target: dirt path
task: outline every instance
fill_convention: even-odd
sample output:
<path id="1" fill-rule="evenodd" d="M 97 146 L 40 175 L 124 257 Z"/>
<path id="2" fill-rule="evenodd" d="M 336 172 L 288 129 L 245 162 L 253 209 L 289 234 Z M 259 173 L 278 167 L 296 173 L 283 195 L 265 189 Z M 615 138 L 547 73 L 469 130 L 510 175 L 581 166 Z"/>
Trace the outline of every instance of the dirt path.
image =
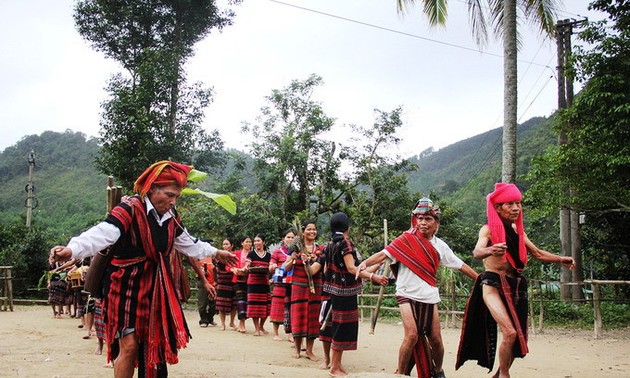
<path id="1" fill-rule="evenodd" d="M 85 332 L 77 327 L 79 321 L 71 318 L 53 319 L 49 307 L 18 306 L 14 312 L 0 312 L 0 377 L 113 377 L 113 370 L 102 367 L 105 362 L 104 356 L 93 355 L 97 343 L 95 338 L 87 340 L 81 339 Z M 198 317 L 193 311 L 186 311 L 193 338 L 188 347 L 180 352 L 180 363 L 169 367 L 170 377 L 326 377 L 328 372 L 318 369 L 319 364 L 303 358 L 292 359 L 291 343 L 273 341 L 271 335 L 256 337 L 251 335 L 252 323 L 248 322 L 250 334 L 245 335 L 232 331 L 220 331 L 217 327 L 199 328 L 197 324 Z M 526 358 L 515 361 L 512 371 L 512 377 L 630 377 L 630 329 L 606 333 L 603 338 L 595 340 L 589 331 L 575 331 L 549 330 L 544 335 L 530 335 L 530 353 Z M 374 336 L 368 334 L 369 324 L 363 323 L 360 330 L 359 350 L 344 353 L 344 364 L 353 377 L 393 377 L 402 331 L 400 324 L 378 323 Z M 446 353 L 444 366 L 447 377 L 487 377 L 486 370 L 469 361 L 458 371 L 453 370 L 459 337 L 459 329 L 443 329 Z M 316 341 L 316 354 L 322 355 L 321 344 Z"/>

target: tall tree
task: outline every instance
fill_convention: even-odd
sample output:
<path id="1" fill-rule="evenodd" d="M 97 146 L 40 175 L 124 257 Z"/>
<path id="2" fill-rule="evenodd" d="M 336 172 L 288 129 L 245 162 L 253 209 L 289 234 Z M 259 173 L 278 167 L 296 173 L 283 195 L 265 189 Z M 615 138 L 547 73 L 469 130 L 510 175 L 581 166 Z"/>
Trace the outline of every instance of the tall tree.
<path id="1" fill-rule="evenodd" d="M 592 8 L 610 14 L 611 26 L 607 21 L 591 22 L 578 36 L 589 48 L 578 46 L 573 57 L 576 78 L 585 83 L 584 88 L 575 98 L 571 107 L 561 112 L 556 119 L 556 131 L 566 133 L 567 142 L 550 150 L 541 158 L 536 160 L 527 178 L 533 183 L 527 193 L 537 205 L 553 211 L 565 203 L 585 215 L 586 222 L 581 240 L 584 244 L 582 250 L 586 251 L 597 270 L 609 279 L 620 279 L 627 270 L 622 268 L 630 256 L 630 248 L 626 232 L 619 231 L 629 227 L 630 211 L 630 68 L 630 8 L 625 1 L 599 0 L 590 4 Z M 560 188 L 569 186 L 573 189 L 570 195 Z"/>
<path id="2" fill-rule="evenodd" d="M 353 169 L 345 190 L 339 193 L 338 197 L 343 200 L 341 206 L 350 216 L 353 221 L 353 238 L 358 241 L 362 249 L 367 251 L 378 250 L 382 245 L 381 231 L 383 226 L 383 219 L 387 219 L 389 228 L 393 234 L 409 227 L 409 209 L 416 199 L 407 186 L 407 172 L 416 168 L 406 160 L 392 154 L 401 139 L 395 133 L 403 126 L 401 116 L 402 108 L 397 108 L 389 112 L 375 109 L 375 122 L 369 127 L 353 125 L 353 137 L 347 147 L 342 148 L 341 157 L 349 161 Z"/>
<path id="3" fill-rule="evenodd" d="M 513 183 L 516 178 L 516 138 L 517 116 L 517 86 L 518 20 L 518 10 L 525 20 L 540 27 L 541 31 L 547 35 L 553 35 L 555 12 L 559 1 L 553 0 L 466 0 L 469 10 L 471 27 L 478 44 L 482 47 L 486 45 L 488 34 L 488 27 L 492 27 L 494 34 L 502 37 L 504 53 L 504 116 L 502 166 L 502 181 Z M 445 24 L 447 17 L 447 10 L 448 0 L 422 0 L 424 13 L 427 15 L 432 26 Z M 412 0 L 397 0 L 398 10 L 402 11 L 418 1 Z"/>
<path id="4" fill-rule="evenodd" d="M 254 140 L 251 145 L 251 153 L 256 160 L 254 170 L 257 176 L 261 196 L 266 198 L 273 197 L 277 199 L 281 218 L 290 220 L 293 214 L 304 211 L 308 212 L 312 201 L 317 201 L 315 213 L 325 211 L 320 208 L 326 204 L 325 200 L 338 181 L 337 169 L 341 163 L 333 158 L 335 145 L 322 139 L 322 134 L 329 131 L 334 123 L 334 119 L 326 115 L 320 104 L 312 99 L 315 89 L 323 83 L 322 78 L 313 74 L 304 81 L 295 80 L 281 90 L 273 90 L 271 95 L 266 98 L 268 105 L 261 109 L 261 114 L 254 124 L 244 124 L 243 131 L 251 134 Z"/>
<path id="5" fill-rule="evenodd" d="M 102 154 L 96 159 L 97 166 L 103 173 L 116 175 L 128 188 L 143 168 L 154 161 L 169 158 L 197 165 L 201 169 L 208 170 L 222 161 L 214 151 L 221 149 L 223 145 L 216 132 L 208 134 L 201 126 L 204 108 L 210 103 L 211 91 L 200 84 L 187 85 L 183 65 L 193 53 L 193 46 L 215 28 L 220 29 L 230 24 L 233 14 L 230 10 L 224 11 L 218 9 L 214 0 L 195 1 L 191 0 L 152 0 L 130 1 L 83 0 L 76 4 L 74 16 L 78 31 L 97 50 L 120 63 L 127 75 L 119 74 L 113 77 L 108 86 L 110 97 L 103 105 L 104 112 L 101 123 L 100 141 L 103 145 Z"/>

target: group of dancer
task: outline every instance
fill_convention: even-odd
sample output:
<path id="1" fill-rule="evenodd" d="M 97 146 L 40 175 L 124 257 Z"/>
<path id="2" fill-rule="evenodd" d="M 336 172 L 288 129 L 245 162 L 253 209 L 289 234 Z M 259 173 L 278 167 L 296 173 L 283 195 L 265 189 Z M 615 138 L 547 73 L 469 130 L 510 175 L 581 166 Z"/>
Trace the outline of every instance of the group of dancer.
<path id="1" fill-rule="evenodd" d="M 103 308 L 103 301 L 99 298 L 92 297 L 89 292 L 85 291 L 83 284 L 90 265 L 90 257 L 80 260 L 72 259 L 63 264 L 54 263 L 48 273 L 48 302 L 51 306 L 54 318 L 61 319 L 65 313 L 71 318 L 79 319 L 81 323 L 76 326 L 86 332 L 81 338 L 87 340 L 96 337 L 97 343 L 95 354 L 102 355 L 105 342 L 105 332 Z M 106 367 L 112 367 L 108 363 Z"/>
<path id="2" fill-rule="evenodd" d="M 344 213 L 335 213 L 331 219 L 332 241 L 325 247 L 317 244 L 318 231 L 315 221 L 306 220 L 301 223 L 301 233 L 291 228 L 283 233 L 280 247 L 272 251 L 268 251 L 265 235 L 257 234 L 252 240 L 248 235 L 239 240 L 240 248 L 233 253 L 238 261 L 234 264 L 217 263 L 217 282 L 216 307 L 220 320 L 219 326 L 221 330 L 232 328 L 242 333 L 247 333 L 246 319 L 251 318 L 254 325 L 253 335 L 258 336 L 270 333 L 265 327 L 267 319 L 273 326 L 273 339 L 278 341 L 285 340 L 280 334 L 281 326 L 294 346 L 293 358 L 301 358 L 303 351 L 305 357 L 313 361 L 320 361 L 313 348 L 316 339 L 323 342 L 324 358 L 321 367 L 330 370 L 331 375 L 346 375 L 341 363 L 342 351 L 357 349 L 358 325 L 357 295 L 362 291 L 362 280 L 356 278 L 359 256 L 348 238 L 350 221 Z M 375 266 L 361 275 L 384 286 L 388 278 L 372 273 L 379 267 Z M 236 242 L 226 238 L 221 245 L 226 251 L 233 251 Z M 230 323 L 225 325 L 229 315 Z"/>
<path id="3" fill-rule="evenodd" d="M 314 220 L 303 222 L 302 229 L 285 232 L 282 247 L 269 253 L 264 234 L 241 238 L 239 247 L 230 239 L 224 239 L 221 250 L 192 237 L 183 226 L 175 205 L 192 167 L 168 161 L 160 161 L 147 168 L 133 185 L 136 196 L 127 198 L 113 209 L 104 221 L 71 240 L 67 246 L 52 247 L 50 254 L 50 263 L 88 257 L 113 246 L 114 254 L 107 268 L 104 306 L 108 360 L 114 362 L 115 377 L 132 377 L 136 366 L 140 377 L 166 377 L 168 364 L 178 363 L 177 351 L 186 346 L 190 336 L 184 317 L 171 263 L 173 254 L 185 254 L 192 262 L 213 256 L 217 270 L 216 309 L 219 313 L 221 330 L 226 330 L 226 316 L 230 316 L 230 327 L 247 334 L 245 319 L 252 318 L 255 336 L 266 334 L 265 324 L 268 318 L 274 325 L 274 338 L 280 340 L 279 329 L 282 324 L 294 343 L 294 357 L 300 358 L 303 350 L 310 360 L 319 360 L 313 350 L 315 339 L 321 340 L 324 353 L 323 367 L 334 377 L 349 374 L 342 364 L 343 351 L 358 349 L 358 294 L 362 291 L 363 279 L 385 286 L 389 279 L 376 273 L 382 263 L 389 262 L 396 277 L 396 294 L 404 329 L 404 337 L 398 353 L 397 374 L 410 374 L 415 364 L 418 377 L 445 377 L 442 363 L 444 352 L 436 303 L 440 302 L 436 271 L 440 265 L 458 270 L 475 280 L 475 288 L 467 304 L 456 367 L 471 359 L 492 370 L 498 324 L 503 336 L 499 351 L 499 368 L 494 377 L 509 377 L 509 369 L 515 357 L 523 357 L 527 352 L 527 300 L 526 281 L 522 274 L 529 255 L 544 262 L 558 263 L 570 269 L 575 266 L 572 258 L 558 256 L 537 248 L 525 234 L 522 220 L 521 193 L 515 185 L 500 183 L 487 198 L 488 224 L 482 227 L 473 255 L 484 262 L 485 272 L 479 274 L 457 257 L 444 241 L 436 237 L 441 219 L 439 208 L 428 198 L 421 198 L 411 211 L 411 227 L 381 251 L 362 261 L 350 240 L 350 221 L 345 213 L 334 213 L 330 219 L 331 240 L 325 247 L 317 244 L 317 226 Z M 208 285 L 209 294 L 214 295 L 212 286 Z"/>

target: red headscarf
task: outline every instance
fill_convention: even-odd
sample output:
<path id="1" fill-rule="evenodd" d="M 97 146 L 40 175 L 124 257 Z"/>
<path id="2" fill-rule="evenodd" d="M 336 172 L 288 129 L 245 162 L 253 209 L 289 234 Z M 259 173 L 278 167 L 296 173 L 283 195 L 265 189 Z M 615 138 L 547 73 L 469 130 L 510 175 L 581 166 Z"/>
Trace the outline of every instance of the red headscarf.
<path id="1" fill-rule="evenodd" d="M 522 195 L 519 189 L 514 184 L 504 183 L 496 183 L 494 191 L 487 195 L 487 212 L 488 224 L 491 234 L 491 242 L 494 244 L 506 242 L 506 234 L 503 222 L 495 209 L 495 205 L 513 201 L 522 201 Z M 515 222 L 517 229 L 517 233 L 519 237 L 518 255 L 524 267 L 527 262 L 527 253 L 525 248 L 523 218 L 522 210 Z M 516 268 L 516 264 L 508 252 L 505 256 L 513 267 Z"/>
<path id="2" fill-rule="evenodd" d="M 164 160 L 154 163 L 143 172 L 135 182 L 133 190 L 142 197 L 146 196 L 146 195 L 153 185 L 162 186 L 177 185 L 181 188 L 186 187 L 188 174 L 194 167 L 186 165 Z"/>

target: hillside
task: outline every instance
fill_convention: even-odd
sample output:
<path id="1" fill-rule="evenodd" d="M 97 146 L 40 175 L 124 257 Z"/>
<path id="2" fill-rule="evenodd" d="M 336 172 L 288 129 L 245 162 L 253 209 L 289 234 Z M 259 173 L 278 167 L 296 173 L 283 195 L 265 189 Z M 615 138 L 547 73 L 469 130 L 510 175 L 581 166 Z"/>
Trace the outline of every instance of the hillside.
<path id="1" fill-rule="evenodd" d="M 464 219 L 477 222 L 484 218 L 485 204 L 485 195 L 492 191 L 494 183 L 501 181 L 501 158 L 502 128 L 497 128 L 484 133 L 455 143 L 432 153 L 414 157 L 408 160 L 418 166 L 418 170 L 409 174 L 409 186 L 414 190 L 426 195 L 432 192 L 437 194 L 441 198 L 446 198 L 455 206 L 460 208 Z M 542 154 L 549 145 L 556 143 L 556 137 L 552 131 L 550 119 L 542 117 L 535 117 L 518 126 L 517 131 L 517 178 L 529 171 L 532 157 Z M 525 183 L 520 181 L 516 183 L 522 188 L 526 187 Z"/>
<path id="2" fill-rule="evenodd" d="M 57 232 L 62 239 L 75 233 L 101 219 L 105 213 L 105 198 L 106 176 L 97 172 L 93 165 L 93 159 L 99 148 L 95 140 L 87 140 L 84 134 L 67 130 L 63 133 L 48 131 L 38 135 L 26 136 L 15 145 L 0 152 L 0 222 L 24 222 L 26 210 L 24 206 L 26 198 L 25 187 L 28 181 L 28 155 L 33 150 L 35 154 L 34 185 L 38 206 L 33 212 L 33 224 Z M 498 128 L 471 138 L 460 141 L 432 153 L 414 157 L 409 160 L 418 166 L 418 170 L 409 174 L 409 185 L 412 191 L 428 194 L 432 192 L 461 210 L 462 219 L 474 223 L 483 219 L 485 196 L 500 179 L 502 130 Z M 517 174 L 521 175 L 528 171 L 532 157 L 541 154 L 547 146 L 556 142 L 548 118 L 532 118 L 518 127 L 518 159 Z M 240 184 L 252 189 L 254 184 L 250 170 L 252 161 L 250 156 L 239 151 L 231 150 L 227 152 L 230 157 L 226 170 L 221 173 L 224 177 L 235 170 L 243 169 L 247 172 Z M 217 182 L 210 177 L 209 183 Z"/>
<path id="3" fill-rule="evenodd" d="M 15 145 L 7 148 L 0 153 L 0 223 L 25 222 L 26 214 L 25 206 L 27 195 L 25 188 L 28 182 L 29 165 L 27 158 L 32 150 L 35 155 L 35 165 L 33 177 L 34 193 L 37 205 L 32 214 L 32 224 L 54 232 L 63 240 L 102 219 L 106 213 L 106 194 L 107 176 L 98 172 L 92 162 L 99 150 L 96 140 L 87 140 L 84 134 L 68 130 L 63 133 L 48 131 L 38 135 L 25 136 Z M 229 161 L 226 168 L 221 174 L 226 175 L 238 169 L 245 169 L 244 178 L 240 184 L 250 189 L 254 184 L 251 172 L 252 160 L 250 156 L 240 151 L 228 150 Z M 217 181 L 211 177 L 200 186 L 205 189 Z"/>
<path id="4" fill-rule="evenodd" d="M 33 184 L 37 206 L 33 211 L 32 224 L 60 233 L 74 233 L 88 226 L 105 214 L 105 189 L 107 182 L 105 175 L 97 173 L 92 163 L 93 159 L 99 148 L 94 140 L 87 140 L 83 133 L 68 131 L 61 133 L 48 131 L 38 135 L 26 136 L 15 145 L 7 148 L 0 153 L 0 222 L 24 221 L 26 212 L 25 203 L 27 195 L 25 188 L 28 182 L 29 165 L 27 159 L 32 150 L 35 155 L 35 165 L 33 175 Z"/>

